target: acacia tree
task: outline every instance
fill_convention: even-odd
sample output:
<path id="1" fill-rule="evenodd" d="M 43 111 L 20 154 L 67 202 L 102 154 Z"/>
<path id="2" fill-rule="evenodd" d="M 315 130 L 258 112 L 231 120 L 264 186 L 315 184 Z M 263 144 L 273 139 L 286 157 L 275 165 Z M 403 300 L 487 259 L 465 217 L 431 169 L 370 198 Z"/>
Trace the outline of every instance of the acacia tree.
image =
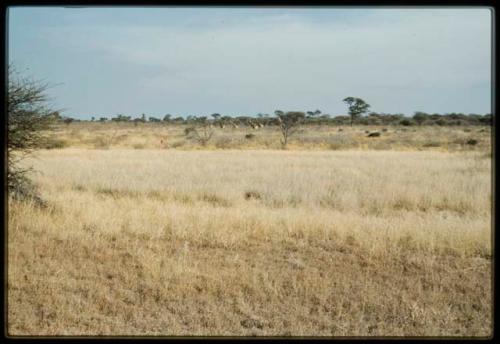
<path id="1" fill-rule="evenodd" d="M 416 121 L 418 125 L 422 125 L 422 123 L 426 121 L 429 117 L 429 115 L 428 114 L 423 112 L 418 111 L 414 113 L 413 119 Z"/>
<path id="2" fill-rule="evenodd" d="M 295 111 L 289 112 L 284 112 L 276 109 L 275 114 L 279 123 L 280 130 L 282 135 L 281 143 L 283 149 L 286 149 L 287 144 L 290 136 L 295 133 L 298 127 L 303 121 L 305 117 L 304 112 L 299 112 Z"/>
<path id="3" fill-rule="evenodd" d="M 343 102 L 347 103 L 349 107 L 350 122 L 351 128 L 353 125 L 353 123 L 355 119 L 359 118 L 362 114 L 367 112 L 370 106 L 371 105 L 367 104 L 363 99 L 360 98 L 348 97 L 344 99 L 343 98 Z"/>
<path id="4" fill-rule="evenodd" d="M 188 138 L 193 139 L 199 142 L 202 146 L 206 146 L 212 137 L 213 135 L 213 131 L 212 127 L 205 116 L 194 118 L 195 126 L 189 127 L 185 129 L 185 133 Z"/>
<path id="5" fill-rule="evenodd" d="M 9 193 L 16 199 L 32 199 L 39 205 L 45 204 L 36 194 L 34 185 L 27 176 L 28 172 L 32 171 L 31 167 L 22 166 L 21 162 L 43 143 L 43 138 L 41 134 L 41 130 L 46 129 L 53 120 L 57 119 L 59 112 L 54 112 L 46 106 L 48 99 L 46 92 L 50 85 L 23 77 L 16 71 L 14 67 L 8 66 L 8 85 L 7 108 L 8 122 L 7 127 L 7 160 L 8 164 L 7 175 L 7 188 Z"/>

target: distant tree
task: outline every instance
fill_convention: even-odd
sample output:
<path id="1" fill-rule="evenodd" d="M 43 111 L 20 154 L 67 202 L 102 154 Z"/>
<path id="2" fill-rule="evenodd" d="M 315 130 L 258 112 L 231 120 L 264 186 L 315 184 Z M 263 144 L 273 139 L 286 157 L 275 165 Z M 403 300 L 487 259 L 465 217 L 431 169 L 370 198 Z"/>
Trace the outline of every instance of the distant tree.
<path id="1" fill-rule="evenodd" d="M 92 123 L 94 120 L 95 122 L 95 117 L 93 115 L 91 118 Z"/>
<path id="2" fill-rule="evenodd" d="M 149 122 L 153 122 L 158 123 L 156 122 L 160 122 L 162 121 L 158 118 L 151 116 L 150 116 L 148 120 Z"/>
<path id="3" fill-rule="evenodd" d="M 202 146 L 206 146 L 212 137 L 213 135 L 213 131 L 212 127 L 205 116 L 202 117 L 196 118 L 193 121 L 195 125 L 185 129 L 185 133 L 188 138 L 193 139 L 199 142 Z"/>
<path id="4" fill-rule="evenodd" d="M 413 117 L 413 119 L 418 125 L 422 125 L 425 121 L 429 119 L 429 115 L 427 113 L 416 111 Z"/>
<path id="5" fill-rule="evenodd" d="M 328 114 L 321 114 L 323 115 L 319 116 L 319 123 L 322 124 L 328 124 L 331 120 L 331 116 Z"/>
<path id="6" fill-rule="evenodd" d="M 99 122 L 104 122 L 108 121 L 108 118 L 106 117 L 100 117 L 99 120 Z"/>
<path id="7" fill-rule="evenodd" d="M 307 111 L 307 117 L 310 118 L 314 118 L 320 115 L 321 113 L 321 111 L 320 110 L 316 110 L 314 111 Z"/>
<path id="8" fill-rule="evenodd" d="M 119 114 L 115 117 L 110 119 L 113 121 L 120 122 L 127 122 L 131 121 L 131 116 L 127 116 L 120 114 Z"/>
<path id="9" fill-rule="evenodd" d="M 436 120 L 435 123 L 440 126 L 444 126 L 446 123 L 446 121 L 442 118 L 440 118 Z"/>
<path id="10" fill-rule="evenodd" d="M 171 121 L 171 117 L 173 117 L 169 114 L 166 114 L 163 118 L 163 120 L 164 122 L 169 123 Z"/>
<path id="11" fill-rule="evenodd" d="M 307 110 L 305 120 L 306 118 L 306 122 L 313 123 L 317 123 L 321 122 L 319 119 L 320 114 L 321 116 L 321 112 L 320 110 L 316 110 L 314 111 L 308 111 Z"/>
<path id="12" fill-rule="evenodd" d="M 482 124 L 491 125 L 493 124 L 493 119 L 491 114 L 486 114 L 478 121 Z"/>
<path id="13" fill-rule="evenodd" d="M 304 112 L 298 112 L 294 111 L 290 112 L 284 112 L 276 109 L 275 114 L 279 123 L 280 129 L 282 136 L 281 143 L 283 149 L 286 149 L 288 142 L 289 137 L 296 132 L 297 128 L 303 121 L 305 117 Z"/>
<path id="14" fill-rule="evenodd" d="M 146 121 L 146 115 L 143 113 L 141 116 L 140 121 L 143 123 L 147 122 Z"/>
<path id="15" fill-rule="evenodd" d="M 366 103 L 363 99 L 359 98 L 352 97 L 348 97 L 342 100 L 344 102 L 349 105 L 348 106 L 348 111 L 351 118 L 350 126 L 351 125 L 352 126 L 355 119 L 359 118 L 362 114 L 367 112 L 370 106 L 370 105 Z"/>
<path id="16" fill-rule="evenodd" d="M 66 118 L 65 117 L 63 121 L 68 127 L 69 125 L 70 124 L 75 121 L 73 118 L 67 117 Z"/>
<path id="17" fill-rule="evenodd" d="M 172 119 L 173 122 L 176 123 L 184 124 L 186 122 L 184 118 L 180 116 L 177 117 Z"/>

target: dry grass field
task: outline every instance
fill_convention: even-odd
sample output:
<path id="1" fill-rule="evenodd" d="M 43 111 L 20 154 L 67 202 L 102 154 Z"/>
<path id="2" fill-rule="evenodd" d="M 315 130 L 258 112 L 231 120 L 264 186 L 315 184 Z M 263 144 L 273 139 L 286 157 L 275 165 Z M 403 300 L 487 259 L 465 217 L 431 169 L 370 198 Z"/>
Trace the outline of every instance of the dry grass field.
<path id="1" fill-rule="evenodd" d="M 266 127 L 256 130 L 244 126 L 237 128 L 213 128 L 213 136 L 206 147 L 202 147 L 198 142 L 188 139 L 183 131 L 190 125 L 169 125 L 149 123 L 114 123 L 83 122 L 57 126 L 47 133 L 47 149 L 55 149 L 71 147 L 95 149 L 123 148 L 138 149 L 179 149 L 183 150 L 204 149 L 281 149 L 279 129 L 274 126 Z M 470 127 L 411 126 L 407 127 L 399 126 L 322 126 L 310 125 L 303 127 L 292 137 L 288 148 L 296 150 L 353 150 L 433 150 L 450 151 L 479 150 L 488 151 L 491 146 L 491 127 Z M 380 137 L 368 137 L 368 133 L 378 132 Z M 469 140 L 477 140 L 476 144 L 470 144 Z M 251 137 L 245 136 L 251 133 Z"/>
<path id="2" fill-rule="evenodd" d="M 13 335 L 321 336 L 490 336 L 492 332 L 491 161 L 489 128 L 412 128 L 390 127 L 384 132 L 382 128 L 306 129 L 291 140 L 289 150 L 279 150 L 279 137 L 269 127 L 256 132 L 253 142 L 244 138 L 247 130 L 217 131 L 212 142 L 204 149 L 186 140 L 182 127 L 133 127 L 95 123 L 57 128 L 50 136 L 65 143 L 39 152 L 30 162 L 37 172 L 32 177 L 50 208 L 40 209 L 31 204 L 8 200 L 8 334 Z M 367 138 L 365 130 L 382 132 L 380 138 Z M 463 143 L 472 138 L 479 140 L 475 146 Z"/>

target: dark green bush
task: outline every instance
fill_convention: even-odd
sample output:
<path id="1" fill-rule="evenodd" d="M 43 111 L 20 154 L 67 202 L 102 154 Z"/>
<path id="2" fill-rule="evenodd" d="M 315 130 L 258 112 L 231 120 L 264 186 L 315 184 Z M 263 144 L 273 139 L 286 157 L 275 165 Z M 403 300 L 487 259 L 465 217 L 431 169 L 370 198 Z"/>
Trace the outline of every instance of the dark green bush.
<path id="1" fill-rule="evenodd" d="M 400 124 L 404 126 L 409 126 L 413 125 L 413 122 L 411 120 L 407 119 L 404 119 L 400 121 Z"/>

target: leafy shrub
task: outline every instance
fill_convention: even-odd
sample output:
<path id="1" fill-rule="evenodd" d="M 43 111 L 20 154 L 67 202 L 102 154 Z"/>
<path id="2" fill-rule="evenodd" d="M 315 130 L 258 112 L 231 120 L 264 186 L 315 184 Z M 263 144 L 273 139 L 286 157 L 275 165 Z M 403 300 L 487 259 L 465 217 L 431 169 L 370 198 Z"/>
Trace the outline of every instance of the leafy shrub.
<path id="1" fill-rule="evenodd" d="M 255 135 L 251 133 L 247 134 L 245 136 L 246 139 L 251 139 L 255 138 Z"/>
<path id="2" fill-rule="evenodd" d="M 378 137 L 382 135 L 378 132 L 371 132 L 373 133 L 369 133 L 367 137 Z"/>

